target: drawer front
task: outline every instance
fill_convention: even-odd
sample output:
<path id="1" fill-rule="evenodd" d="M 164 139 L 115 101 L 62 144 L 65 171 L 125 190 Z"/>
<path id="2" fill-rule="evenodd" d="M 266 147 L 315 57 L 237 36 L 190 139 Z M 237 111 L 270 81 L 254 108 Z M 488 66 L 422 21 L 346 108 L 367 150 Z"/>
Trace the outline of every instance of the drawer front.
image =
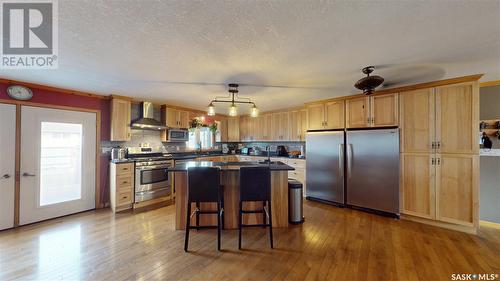
<path id="1" fill-rule="evenodd" d="M 117 189 L 119 189 L 123 187 L 127 187 L 132 186 L 134 185 L 133 178 L 131 175 L 118 175 L 116 178 L 116 183 Z"/>
<path id="2" fill-rule="evenodd" d="M 288 159 L 288 163 L 287 164 L 295 168 L 301 168 L 305 169 L 306 164 L 304 160 L 290 159 Z"/>
<path id="3" fill-rule="evenodd" d="M 289 171 L 288 173 L 288 177 L 291 178 L 295 179 L 302 182 L 305 180 L 305 174 L 304 172 L 299 170 L 300 171 Z"/>
<path id="4" fill-rule="evenodd" d="M 134 166 L 133 163 L 126 163 L 122 164 L 118 164 L 116 169 L 117 171 L 117 175 L 125 174 L 129 174 L 133 173 Z"/>
<path id="5" fill-rule="evenodd" d="M 133 202 L 132 192 L 131 191 L 127 191 L 125 192 L 121 192 L 117 194 L 117 199 L 116 197 L 117 205 L 130 204 Z"/>

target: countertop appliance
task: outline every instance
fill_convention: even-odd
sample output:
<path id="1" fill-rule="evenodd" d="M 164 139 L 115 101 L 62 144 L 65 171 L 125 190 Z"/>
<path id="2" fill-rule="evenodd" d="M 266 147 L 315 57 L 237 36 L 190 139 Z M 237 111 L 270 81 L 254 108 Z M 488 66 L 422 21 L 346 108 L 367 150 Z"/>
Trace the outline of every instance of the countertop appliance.
<path id="1" fill-rule="evenodd" d="M 132 129 L 153 130 L 166 130 L 164 129 L 168 128 L 159 121 L 155 119 L 154 118 L 154 107 L 152 103 L 150 102 L 143 102 L 142 105 L 142 114 L 141 118 L 138 119 L 133 122 L 132 121 L 131 127 Z"/>
<path id="2" fill-rule="evenodd" d="M 286 146 L 280 145 L 277 146 L 276 155 L 279 156 L 283 156 L 287 157 L 288 156 L 288 152 L 286 148 Z"/>
<path id="3" fill-rule="evenodd" d="M 167 132 L 167 142 L 185 142 L 189 141 L 189 131 L 186 129 L 168 129 Z"/>
<path id="4" fill-rule="evenodd" d="M 307 183 L 306 198 L 339 205 L 345 205 L 357 208 L 372 210 L 392 215 L 399 215 L 399 133 L 397 127 L 388 129 L 360 130 L 308 132 L 306 137 L 307 149 L 306 154 L 307 160 L 306 165 Z"/>
<path id="5" fill-rule="evenodd" d="M 135 160 L 135 183 L 134 187 L 135 191 L 135 203 L 141 202 L 153 199 L 170 195 L 172 192 L 172 182 L 168 170 L 168 168 L 173 166 L 173 158 L 170 154 L 165 154 L 159 149 L 155 149 L 147 147 L 130 147 L 128 150 L 128 158 Z"/>
<path id="6" fill-rule="evenodd" d="M 117 147 L 113 147 L 111 150 L 111 159 L 114 160 L 122 160 L 126 158 L 127 150 L 126 148 Z"/>

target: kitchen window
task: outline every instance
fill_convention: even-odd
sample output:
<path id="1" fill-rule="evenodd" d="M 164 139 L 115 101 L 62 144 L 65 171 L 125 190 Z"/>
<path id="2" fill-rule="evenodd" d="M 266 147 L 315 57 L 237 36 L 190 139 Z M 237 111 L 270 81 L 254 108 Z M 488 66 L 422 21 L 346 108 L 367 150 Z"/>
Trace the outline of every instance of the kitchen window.
<path id="1" fill-rule="evenodd" d="M 187 147 L 191 149 L 208 149 L 212 148 L 213 144 L 212 138 L 213 139 L 211 130 L 207 127 L 202 127 L 196 130 L 190 130 L 189 133 L 189 140 L 187 143 Z M 197 141 L 197 135 L 199 132 L 199 138 Z"/>

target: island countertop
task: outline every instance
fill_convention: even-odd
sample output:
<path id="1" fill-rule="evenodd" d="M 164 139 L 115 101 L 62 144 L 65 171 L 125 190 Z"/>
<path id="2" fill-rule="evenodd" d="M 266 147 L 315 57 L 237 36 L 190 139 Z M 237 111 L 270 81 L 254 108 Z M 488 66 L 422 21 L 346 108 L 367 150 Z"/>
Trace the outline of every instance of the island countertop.
<path id="1" fill-rule="evenodd" d="M 186 162 L 177 164 L 173 167 L 167 168 L 171 172 L 187 172 L 188 167 L 219 167 L 223 171 L 239 171 L 241 167 L 246 167 L 250 166 L 255 167 L 269 167 L 271 171 L 287 171 L 296 170 L 290 166 L 279 161 L 273 162 L 270 164 L 264 164 L 261 162 L 222 162 L 200 161 L 190 161 Z"/>

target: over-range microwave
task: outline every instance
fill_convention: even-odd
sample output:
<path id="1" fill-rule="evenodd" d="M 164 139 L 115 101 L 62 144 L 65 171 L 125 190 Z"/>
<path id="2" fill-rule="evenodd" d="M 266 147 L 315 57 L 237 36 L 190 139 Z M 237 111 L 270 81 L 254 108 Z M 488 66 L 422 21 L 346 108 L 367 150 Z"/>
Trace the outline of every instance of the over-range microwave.
<path id="1" fill-rule="evenodd" d="M 167 141 L 170 142 L 185 142 L 189 141 L 189 131 L 186 129 L 168 129 L 167 132 Z"/>

